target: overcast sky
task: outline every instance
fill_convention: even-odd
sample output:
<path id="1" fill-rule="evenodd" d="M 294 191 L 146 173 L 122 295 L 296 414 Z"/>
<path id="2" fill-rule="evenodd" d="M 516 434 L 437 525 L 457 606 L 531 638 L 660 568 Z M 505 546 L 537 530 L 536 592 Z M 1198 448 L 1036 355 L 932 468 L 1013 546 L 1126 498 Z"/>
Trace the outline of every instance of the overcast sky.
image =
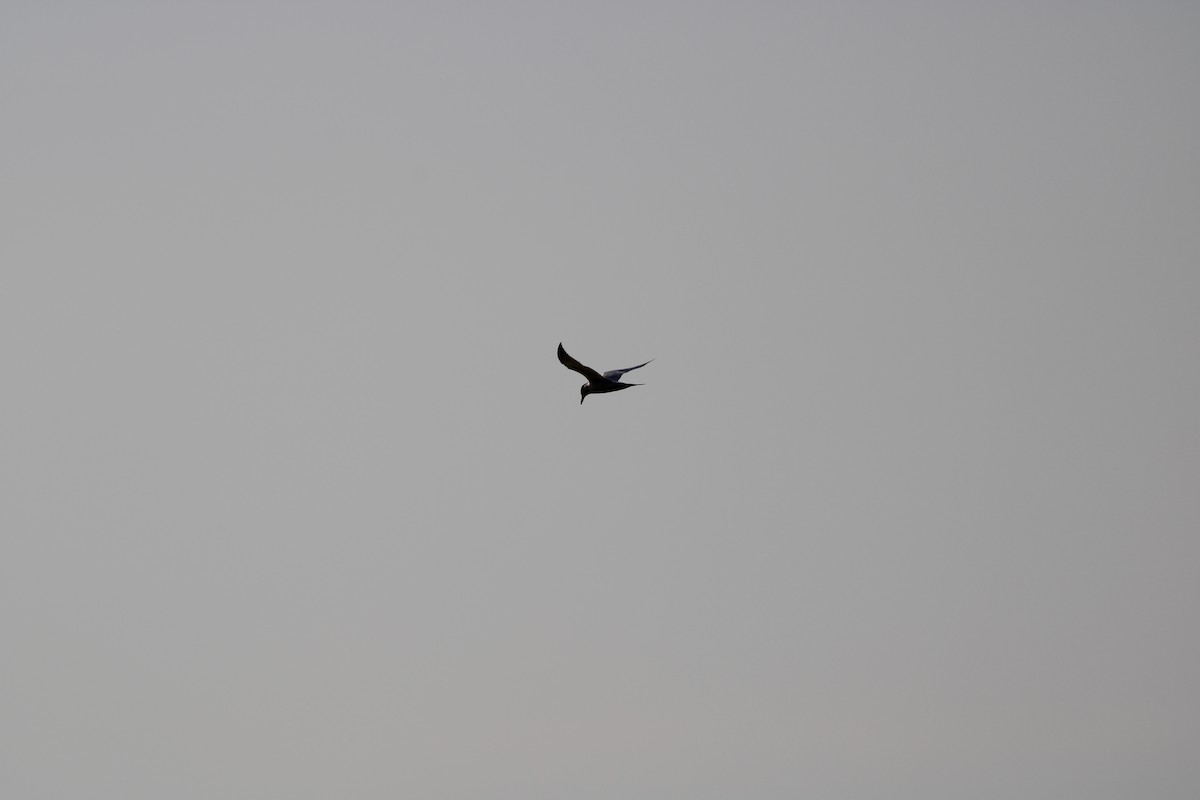
<path id="1" fill-rule="evenodd" d="M 20 800 L 275 798 L 622 799 L 833 798 L 1194 798 L 1200 795 L 1200 320 L 1200 8 L 1190 3 L 241 3 L 9 2 L 0 12 L 0 791 Z M 557 343 L 601 371 L 653 360 L 630 391 L 578 400 L 580 378 L 554 359 Z"/>

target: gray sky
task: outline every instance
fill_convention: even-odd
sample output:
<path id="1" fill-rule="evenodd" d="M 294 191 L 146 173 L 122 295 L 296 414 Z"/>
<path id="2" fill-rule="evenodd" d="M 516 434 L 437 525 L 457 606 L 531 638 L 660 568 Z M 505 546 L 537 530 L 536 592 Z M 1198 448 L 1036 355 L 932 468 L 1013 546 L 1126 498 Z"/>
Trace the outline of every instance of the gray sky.
<path id="1" fill-rule="evenodd" d="M 0 795 L 16 798 L 1056 798 L 1193 798 L 1200 795 L 1200 581 L 1200 375 L 1200 12 L 1194 4 L 370 3 L 12 3 L 0 9 L 0 361 L 4 373 L 0 428 Z M 555 361 L 557 342 L 600 370 L 656 359 L 636 376 L 647 386 L 578 403 L 579 378 Z"/>

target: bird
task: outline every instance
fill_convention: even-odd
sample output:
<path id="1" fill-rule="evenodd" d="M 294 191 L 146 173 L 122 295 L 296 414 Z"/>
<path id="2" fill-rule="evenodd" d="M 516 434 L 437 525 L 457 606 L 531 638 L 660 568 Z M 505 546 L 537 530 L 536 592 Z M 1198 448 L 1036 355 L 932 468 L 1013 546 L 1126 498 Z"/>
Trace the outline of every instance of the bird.
<path id="1" fill-rule="evenodd" d="M 626 373 L 644 366 L 651 362 L 648 361 L 633 367 L 609 371 L 602 374 L 596 370 L 582 364 L 567 353 L 560 341 L 557 352 L 559 361 L 569 369 L 579 373 L 588 379 L 588 383 L 580 387 L 581 405 L 588 395 L 592 393 L 604 393 L 617 391 L 643 384 L 624 383 L 619 380 Z"/>

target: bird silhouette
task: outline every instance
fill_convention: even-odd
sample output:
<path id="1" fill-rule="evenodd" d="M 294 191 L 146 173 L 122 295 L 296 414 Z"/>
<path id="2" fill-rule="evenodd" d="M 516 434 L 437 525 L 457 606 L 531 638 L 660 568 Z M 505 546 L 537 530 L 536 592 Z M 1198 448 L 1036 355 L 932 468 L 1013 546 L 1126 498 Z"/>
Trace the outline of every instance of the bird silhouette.
<path id="1" fill-rule="evenodd" d="M 609 371 L 602 374 L 596 370 L 584 365 L 568 354 L 560 342 L 557 352 L 559 361 L 569 369 L 579 373 L 588 379 L 588 383 L 580 387 L 581 405 L 588 395 L 592 393 L 605 393 L 617 391 L 643 384 L 624 383 L 619 380 L 626 373 L 644 366 L 651 362 L 648 361 L 633 367 Z"/>

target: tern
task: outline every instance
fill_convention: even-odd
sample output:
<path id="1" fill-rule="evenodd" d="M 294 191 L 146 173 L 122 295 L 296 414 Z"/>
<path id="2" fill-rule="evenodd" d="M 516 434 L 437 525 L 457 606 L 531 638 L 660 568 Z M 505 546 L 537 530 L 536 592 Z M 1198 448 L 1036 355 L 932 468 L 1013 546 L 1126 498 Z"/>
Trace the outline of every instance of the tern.
<path id="1" fill-rule="evenodd" d="M 633 367 L 609 371 L 602 374 L 596 370 L 582 364 L 567 353 L 560 342 L 557 353 L 559 361 L 569 369 L 579 373 L 588 379 L 588 383 L 580 387 L 581 405 L 589 393 L 604 393 L 617 391 L 642 384 L 624 383 L 619 380 L 626 373 L 644 366 L 651 362 L 648 361 Z"/>

